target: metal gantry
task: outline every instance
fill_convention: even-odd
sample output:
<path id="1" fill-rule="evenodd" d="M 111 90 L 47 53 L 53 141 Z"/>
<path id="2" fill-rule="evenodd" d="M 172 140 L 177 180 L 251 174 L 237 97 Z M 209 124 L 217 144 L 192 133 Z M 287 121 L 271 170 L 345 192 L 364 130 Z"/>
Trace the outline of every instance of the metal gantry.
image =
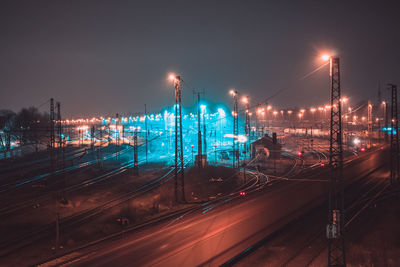
<path id="1" fill-rule="evenodd" d="M 339 57 L 330 57 L 330 80 L 331 102 L 330 136 L 330 155 L 329 159 L 330 167 L 329 204 L 329 216 L 327 228 L 328 248 L 328 266 L 346 266 L 346 261 L 343 235 L 344 217 L 343 213 L 344 209 L 343 174 L 342 175 L 343 167 L 342 131 L 341 110 L 341 93 L 340 80 Z"/>
<path id="2" fill-rule="evenodd" d="M 392 184 L 399 179 L 400 168 L 399 159 L 399 146 L 398 125 L 398 121 L 397 98 L 397 85 L 392 84 L 388 84 L 389 90 L 391 90 L 391 118 L 390 141 L 391 163 L 390 168 L 391 166 L 390 180 Z"/>
<path id="3" fill-rule="evenodd" d="M 186 201 L 184 187 L 184 173 L 183 150 L 182 127 L 181 97 L 181 76 L 174 76 L 175 102 L 175 174 L 175 200 L 177 204 L 179 200 L 178 197 L 178 174 L 180 174 L 181 180 L 181 185 L 182 201 L 184 202 Z"/>

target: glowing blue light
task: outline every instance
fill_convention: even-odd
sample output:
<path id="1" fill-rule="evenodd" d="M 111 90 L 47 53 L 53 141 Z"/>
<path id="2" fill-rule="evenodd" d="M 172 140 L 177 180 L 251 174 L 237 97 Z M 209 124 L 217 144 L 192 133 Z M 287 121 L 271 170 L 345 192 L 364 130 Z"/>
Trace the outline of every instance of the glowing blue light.
<path id="1" fill-rule="evenodd" d="M 385 131 L 389 134 L 397 134 L 397 133 L 396 129 L 392 129 L 392 127 L 385 127 L 381 129 L 381 131 Z"/>

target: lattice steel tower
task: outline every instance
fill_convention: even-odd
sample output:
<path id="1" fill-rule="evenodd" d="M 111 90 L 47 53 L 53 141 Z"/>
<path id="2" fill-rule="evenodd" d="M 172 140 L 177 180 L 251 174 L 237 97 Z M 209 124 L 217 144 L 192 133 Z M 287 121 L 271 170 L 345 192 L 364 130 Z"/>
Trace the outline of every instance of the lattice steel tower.
<path id="1" fill-rule="evenodd" d="M 138 129 L 136 126 L 134 130 L 134 135 L 133 139 L 134 143 L 134 165 L 133 172 L 135 176 L 139 175 L 138 155 L 138 135 L 137 133 Z"/>
<path id="2" fill-rule="evenodd" d="M 234 108 L 232 113 L 233 121 L 233 135 L 232 139 L 233 145 L 233 168 L 239 168 L 239 143 L 237 142 L 239 133 L 238 120 L 238 92 L 235 90 L 231 90 L 230 92 L 233 97 L 234 103 Z"/>
<path id="3" fill-rule="evenodd" d="M 50 100 L 50 155 L 51 165 L 52 171 L 55 171 L 55 157 L 54 153 L 55 143 L 55 115 L 54 104 L 54 100 L 52 97 Z"/>
<path id="4" fill-rule="evenodd" d="M 247 138 L 248 142 L 246 142 L 244 143 L 246 154 L 250 152 L 250 130 L 251 132 L 250 123 L 250 114 L 249 97 L 247 96 L 246 95 L 243 99 L 243 100 L 245 104 L 245 134 Z"/>
<path id="5" fill-rule="evenodd" d="M 367 130 L 368 134 L 368 148 L 372 147 L 371 146 L 371 141 L 373 132 L 372 129 L 372 105 L 371 101 L 368 101 L 367 118 L 368 126 Z"/>
<path id="6" fill-rule="evenodd" d="M 174 80 L 175 96 L 175 201 L 178 202 L 178 173 L 181 177 L 181 185 L 182 201 L 184 202 L 186 201 L 185 197 L 184 184 L 184 174 L 183 151 L 182 128 L 182 123 L 181 100 L 181 76 L 175 76 L 173 82 Z"/>
<path id="7" fill-rule="evenodd" d="M 344 209 L 343 174 L 342 176 L 343 164 L 342 133 L 341 108 L 341 93 L 340 80 L 339 57 L 330 57 L 330 80 L 331 102 L 330 135 L 330 158 L 329 156 L 330 170 L 329 201 L 329 218 L 327 227 L 328 249 L 328 266 L 346 266 L 345 250 L 343 237 L 344 215 L 343 213 Z"/>
<path id="8" fill-rule="evenodd" d="M 201 113 L 200 100 L 200 96 L 201 92 L 194 92 L 192 93 L 197 94 L 197 107 L 198 125 L 198 149 L 197 162 L 197 166 L 200 168 L 202 168 L 203 164 L 202 157 L 203 152 L 202 151 L 202 141 L 201 122 Z"/>
<path id="9" fill-rule="evenodd" d="M 397 98 L 397 85 L 392 84 L 388 84 L 388 86 L 391 91 L 391 133 L 390 137 L 391 165 L 390 164 L 391 170 L 391 174 L 390 178 L 392 183 L 399 179 L 400 168 L 399 159 L 399 146 L 398 125 L 398 121 Z"/>
<path id="10" fill-rule="evenodd" d="M 65 166 L 65 156 L 63 144 L 62 127 L 61 115 L 61 111 L 60 102 L 56 102 L 57 112 L 57 126 L 58 144 L 58 155 L 57 155 L 59 162 L 61 157 L 62 167 L 64 170 Z"/>

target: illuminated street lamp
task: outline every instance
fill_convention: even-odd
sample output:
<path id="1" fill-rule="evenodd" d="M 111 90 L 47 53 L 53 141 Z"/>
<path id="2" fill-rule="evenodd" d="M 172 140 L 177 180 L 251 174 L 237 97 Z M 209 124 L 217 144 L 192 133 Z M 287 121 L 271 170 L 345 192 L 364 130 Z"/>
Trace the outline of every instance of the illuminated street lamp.
<path id="1" fill-rule="evenodd" d="M 299 120 L 301 121 L 303 116 L 303 113 L 299 112 L 301 113 L 298 113 Z"/>
<path id="2" fill-rule="evenodd" d="M 323 61 L 327 61 L 330 60 L 331 56 L 327 54 L 323 54 L 321 57 L 321 58 Z"/>

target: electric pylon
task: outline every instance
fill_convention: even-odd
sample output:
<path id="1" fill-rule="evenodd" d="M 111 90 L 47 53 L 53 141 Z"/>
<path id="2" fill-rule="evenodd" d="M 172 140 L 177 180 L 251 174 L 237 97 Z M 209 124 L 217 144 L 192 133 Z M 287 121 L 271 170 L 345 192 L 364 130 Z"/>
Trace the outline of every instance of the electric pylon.
<path id="1" fill-rule="evenodd" d="M 400 168 L 399 159 L 399 146 L 398 125 L 398 121 L 397 98 L 397 85 L 392 84 L 388 84 L 388 86 L 391 91 L 391 120 L 390 141 L 391 147 L 390 145 L 391 157 L 391 174 L 390 178 L 392 184 L 399 179 Z"/>
<path id="2" fill-rule="evenodd" d="M 181 96 L 181 76 L 175 76 L 173 82 L 174 80 L 175 98 L 175 174 L 175 200 L 178 204 L 178 172 L 181 177 L 181 185 L 182 201 L 184 202 L 186 201 L 185 197 L 184 184 L 184 175 L 183 152 L 182 128 Z"/>
<path id="3" fill-rule="evenodd" d="M 342 174 L 343 166 L 342 132 L 341 109 L 341 104 L 340 100 L 341 96 L 339 58 L 337 57 L 330 57 L 330 78 L 331 100 L 330 138 L 330 155 L 329 159 L 330 167 L 329 205 L 329 218 L 327 227 L 328 249 L 328 266 L 346 266 L 346 261 L 343 235 L 344 217 L 344 197 L 343 178 Z"/>

